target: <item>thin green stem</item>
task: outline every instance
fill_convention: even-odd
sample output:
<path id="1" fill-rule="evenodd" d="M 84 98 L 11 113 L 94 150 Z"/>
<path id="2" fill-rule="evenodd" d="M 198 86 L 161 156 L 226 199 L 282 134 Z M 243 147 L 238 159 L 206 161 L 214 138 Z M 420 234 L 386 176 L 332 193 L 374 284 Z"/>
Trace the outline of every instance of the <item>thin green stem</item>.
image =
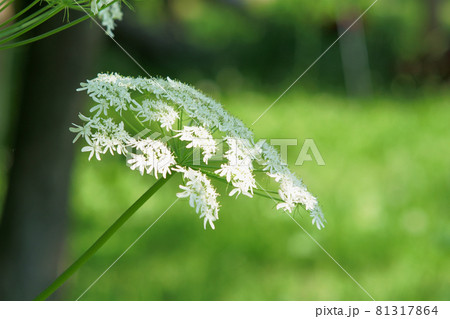
<path id="1" fill-rule="evenodd" d="M 183 108 L 180 108 L 180 116 L 178 120 L 178 130 L 181 130 L 182 126 L 183 116 Z"/>
<path id="2" fill-rule="evenodd" d="M 34 299 L 39 301 L 46 300 L 51 295 L 64 283 L 85 263 L 111 238 L 136 211 L 170 179 L 172 175 L 168 175 L 167 179 L 160 178 L 132 205 L 115 221 L 91 247 L 87 250 L 65 271 L 47 288 Z"/>
<path id="3" fill-rule="evenodd" d="M 1 12 L 7 8 L 8 6 L 12 4 L 14 0 L 9 0 L 11 1 L 6 0 L 5 1 L 1 1 L 0 4 L 0 12 Z"/>
<path id="4" fill-rule="evenodd" d="M 226 179 L 221 177 L 214 173 L 209 171 L 198 169 L 200 171 L 204 174 L 218 181 L 220 181 L 226 184 L 230 184 L 229 183 Z M 277 201 L 281 201 L 281 199 L 274 197 L 268 195 L 255 189 L 253 189 L 253 191 L 254 195 L 258 195 L 259 196 Z M 268 192 L 270 191 L 265 191 Z"/>
<path id="5" fill-rule="evenodd" d="M 34 42 L 52 35 L 57 33 L 86 20 L 90 17 L 86 15 L 75 20 L 58 28 L 45 33 L 35 37 L 25 40 L 6 45 L 0 46 L 0 50 L 5 49 L 16 47 L 22 45 L 28 44 Z"/>
<path id="6" fill-rule="evenodd" d="M 41 0 L 35 0 L 28 6 L 16 14 L 5 21 L 1 24 L 0 23 L 0 27 L 2 27 L 12 21 L 17 20 L 17 18 L 21 16 L 22 14 L 26 12 Z M 0 10 L 1 11 L 4 8 L 0 9 Z"/>
<path id="7" fill-rule="evenodd" d="M 7 36 L 21 30 L 26 27 L 29 26 L 30 21 L 35 20 L 41 17 L 47 12 L 51 10 L 51 6 L 45 6 L 31 14 L 9 26 L 5 27 L 0 30 L 0 36 L 3 37 Z"/>
<path id="8" fill-rule="evenodd" d="M 147 128 L 137 116 L 135 113 L 133 113 L 134 117 L 141 126 L 143 130 L 144 129 Z"/>
<path id="9" fill-rule="evenodd" d="M 214 166 L 207 164 L 209 165 L 200 165 L 190 164 L 189 166 L 193 168 L 200 169 L 212 169 L 216 170 L 222 168 L 219 166 Z"/>
<path id="10" fill-rule="evenodd" d="M 125 116 L 124 116 L 114 108 L 113 107 L 114 112 L 119 115 L 120 119 L 122 119 L 125 123 L 126 124 L 133 130 L 135 134 L 139 134 L 142 130 L 138 130 L 134 125 L 129 122 Z M 89 19 L 89 16 L 85 16 L 88 17 Z"/>
<path id="11" fill-rule="evenodd" d="M 190 164 L 189 166 L 193 168 L 202 169 L 212 169 L 216 170 L 221 168 L 221 166 L 215 166 L 208 164 L 209 165 L 203 164 L 198 165 L 194 164 Z M 254 169 L 251 171 L 258 173 L 266 173 L 268 172 L 262 169 Z M 219 163 L 221 163 L 220 161 Z"/>
<path id="12" fill-rule="evenodd" d="M 13 34 L 1 40 L 0 39 L 0 44 L 10 41 L 14 39 L 36 27 L 43 23 L 61 11 L 63 9 L 60 7 L 56 7 L 58 8 L 52 9 L 28 22 L 23 24 L 18 27 L 16 27 L 11 30 L 10 31 L 8 27 L 2 34 L 2 36 L 9 35 L 7 34 L 13 33 Z M 16 32 L 15 28 L 21 30 L 17 32 Z"/>

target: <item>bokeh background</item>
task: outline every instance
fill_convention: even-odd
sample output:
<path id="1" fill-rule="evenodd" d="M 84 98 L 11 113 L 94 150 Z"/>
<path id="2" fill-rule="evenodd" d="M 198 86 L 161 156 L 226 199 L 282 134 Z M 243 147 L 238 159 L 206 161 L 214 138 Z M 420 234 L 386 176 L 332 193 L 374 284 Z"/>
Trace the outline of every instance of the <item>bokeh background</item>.
<path id="1" fill-rule="evenodd" d="M 257 138 L 298 138 L 299 145 L 289 147 L 288 162 L 319 199 L 328 222 L 324 230 L 316 230 L 303 210 L 293 216 L 376 300 L 450 300 L 450 124 L 450 2 L 437 0 L 379 1 L 253 127 Z M 0 53 L 0 202 L 3 208 L 0 230 L 1 299 L 31 299 L 79 256 L 109 225 L 155 181 L 152 177 L 143 177 L 125 167 L 123 159 L 104 156 L 101 162 L 88 161 L 79 144 L 72 145 L 68 128 L 78 112 L 89 109 L 89 101 L 74 89 L 100 72 L 117 72 L 124 75 L 143 76 L 143 72 L 90 21 L 35 44 Z M 124 20 L 118 24 L 114 37 L 152 75 L 168 76 L 192 84 L 224 104 L 226 109 L 249 125 L 371 5 L 373 1 L 239 0 L 155 0 L 133 1 L 134 11 L 124 8 Z M 370 300 L 367 295 L 288 217 L 275 209 L 270 199 L 229 198 L 219 184 L 222 191 L 220 219 L 214 231 L 205 229 L 193 210 L 181 200 L 83 296 L 82 300 Z M 75 300 L 173 201 L 181 178 L 175 177 L 155 196 L 52 298 L 62 300 Z M 320 167 L 314 160 L 294 167 L 304 139 L 313 138 L 326 164 Z"/>

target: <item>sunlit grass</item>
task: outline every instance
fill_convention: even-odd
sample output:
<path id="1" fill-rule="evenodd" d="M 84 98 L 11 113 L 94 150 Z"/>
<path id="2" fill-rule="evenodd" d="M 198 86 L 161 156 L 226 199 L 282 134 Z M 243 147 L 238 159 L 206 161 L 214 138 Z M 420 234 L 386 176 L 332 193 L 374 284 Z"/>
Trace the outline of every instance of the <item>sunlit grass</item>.
<path id="1" fill-rule="evenodd" d="M 253 128 L 258 138 L 299 138 L 300 145 L 290 147 L 289 162 L 294 163 L 305 138 L 313 138 L 325 161 L 325 167 L 309 162 L 294 169 L 318 197 L 328 221 L 326 228 L 320 232 L 310 225 L 310 220 L 302 210 L 293 216 L 377 299 L 447 299 L 450 294 L 449 254 L 450 240 L 448 209 L 450 202 L 450 173 L 448 144 L 450 140 L 448 96 L 442 94 L 411 100 L 396 98 L 378 98 L 363 100 L 349 100 L 339 96 L 298 94 L 291 93 L 274 106 Z M 234 200 L 221 195 L 222 207 L 215 231 L 203 229 L 194 211 L 184 203 L 177 203 L 82 299 L 119 300 L 186 300 L 259 299 L 302 300 L 325 299 L 340 300 L 353 299 L 368 300 L 367 296 L 283 213 L 275 210 L 270 200 L 241 198 Z M 72 190 L 72 225 L 70 240 L 71 253 L 67 257 L 67 264 L 84 251 L 154 180 L 127 169 L 118 159 L 106 158 L 100 162 L 87 162 L 86 154 L 80 154 L 77 159 Z M 179 177 L 175 177 L 143 207 L 95 257 L 91 259 L 67 285 L 65 298 L 72 299 L 77 297 L 174 201 Z M 250 125 L 273 100 L 260 94 L 249 93 L 222 98 L 229 111 Z"/>

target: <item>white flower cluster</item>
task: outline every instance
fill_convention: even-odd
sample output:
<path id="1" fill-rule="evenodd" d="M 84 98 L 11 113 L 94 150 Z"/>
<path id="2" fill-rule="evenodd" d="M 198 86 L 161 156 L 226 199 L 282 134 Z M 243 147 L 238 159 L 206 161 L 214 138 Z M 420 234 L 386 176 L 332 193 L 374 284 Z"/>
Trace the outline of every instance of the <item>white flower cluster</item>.
<path id="1" fill-rule="evenodd" d="M 159 100 L 153 101 L 146 99 L 141 104 L 137 106 L 137 115 L 141 118 L 143 122 L 147 122 L 158 121 L 162 127 L 169 131 L 179 117 L 178 113 L 174 110 L 175 109 L 164 102 Z"/>
<path id="2" fill-rule="evenodd" d="M 70 131 L 77 134 L 73 142 L 75 142 L 81 137 L 85 138 L 88 145 L 82 148 L 81 152 L 90 152 L 89 161 L 94 155 L 99 160 L 101 160 L 100 155 L 109 152 L 113 155 L 116 153 L 126 155 L 130 137 L 128 133 L 124 128 L 123 122 L 116 124 L 111 118 L 104 119 L 96 117 L 91 119 L 80 114 L 79 118 L 87 123 L 82 126 L 73 124 L 75 127 L 70 128 Z"/>
<path id="3" fill-rule="evenodd" d="M 158 140 L 154 140 L 150 138 L 133 140 L 129 143 L 141 153 L 137 154 L 131 153 L 132 158 L 128 160 L 131 169 L 134 170 L 138 169 L 142 176 L 144 171 L 148 174 L 152 174 L 152 172 L 157 179 L 158 173 L 162 174 L 163 178 L 166 178 L 167 173 L 171 172 L 170 167 L 176 164 L 175 159 L 167 145 Z"/>
<path id="4" fill-rule="evenodd" d="M 218 219 L 219 204 L 217 200 L 218 194 L 205 174 L 191 168 L 186 168 L 178 166 L 173 170 L 183 173 L 183 177 L 187 182 L 183 185 L 178 186 L 184 191 L 180 193 L 177 193 L 177 197 L 182 198 L 188 197 L 190 206 L 196 209 L 196 213 L 200 213 L 200 218 L 204 218 L 204 226 L 205 230 L 208 222 L 213 230 L 215 228 L 213 222 Z"/>
<path id="5" fill-rule="evenodd" d="M 123 16 L 121 8 L 120 1 L 110 0 L 91 0 L 91 10 L 93 14 L 98 16 L 102 22 L 102 25 L 106 28 L 106 32 L 110 37 L 114 37 L 113 31 L 116 25 L 115 22 L 117 20 L 121 21 Z"/>
<path id="6" fill-rule="evenodd" d="M 98 159 L 107 152 L 122 154 L 130 153 L 128 162 L 133 170 L 157 176 L 161 173 L 164 178 L 173 170 L 183 173 L 186 184 L 179 187 L 184 190 L 178 197 L 189 197 L 191 206 L 195 206 L 201 217 L 213 227 L 213 222 L 218 219 L 218 211 L 217 194 L 207 175 L 212 173 L 218 178 L 223 178 L 233 186 L 229 196 L 242 194 L 252 198 L 259 185 L 256 180 L 255 164 L 278 184 L 279 203 L 276 208 L 291 213 L 300 205 L 309 212 L 313 222 L 319 229 L 324 227 L 325 220 L 316 199 L 282 161 L 278 152 L 264 141 L 255 144 L 253 134 L 242 122 L 225 111 L 221 105 L 188 85 L 169 79 L 123 77 L 117 74 L 99 74 L 96 78 L 81 84 L 80 92 L 85 89 L 96 105 L 90 109 L 91 117 L 79 116 L 86 123 L 82 126 L 76 125 L 70 130 L 77 134 L 74 141 L 83 137 L 88 145 L 81 150 L 90 153 L 89 159 L 94 156 Z M 213 136 L 213 132 L 220 134 L 226 143 L 225 162 L 221 164 L 219 169 L 208 166 L 208 162 L 217 150 L 217 144 Z M 139 133 L 135 126 L 152 130 L 152 125 L 158 125 L 165 138 L 169 138 L 169 143 L 163 142 L 164 138 L 130 138 L 129 129 Z M 201 149 L 205 166 L 189 166 L 185 152 L 179 147 Z M 118 116 L 123 119 L 118 125 L 111 118 Z M 136 152 L 128 151 L 135 148 Z M 177 138 L 177 142 L 170 141 Z"/>
<path id="7" fill-rule="evenodd" d="M 324 227 L 325 219 L 316 199 L 296 176 L 291 173 L 285 172 L 287 173 L 273 173 L 275 174 L 268 173 L 269 176 L 275 179 L 280 185 L 279 194 L 283 202 L 277 204 L 277 209 L 282 209 L 288 212 L 292 212 L 295 207 L 299 204 L 303 205 L 313 219 L 313 223 L 320 229 Z"/>
<path id="8" fill-rule="evenodd" d="M 151 81 L 152 89 L 153 93 L 169 100 L 183 108 L 189 116 L 198 124 L 200 124 L 210 129 L 216 128 L 227 136 L 244 139 L 253 140 L 253 133 L 240 120 L 226 112 L 220 104 L 191 87 L 180 82 L 168 78 L 167 80 L 159 79 L 155 79 Z"/>
<path id="9" fill-rule="evenodd" d="M 306 210 L 310 212 L 310 217 L 312 217 L 312 223 L 316 225 L 318 229 L 323 228 L 326 221 L 317 200 L 307 189 L 300 179 L 299 179 L 284 165 L 278 152 L 270 145 L 264 142 L 261 146 L 261 160 L 264 166 L 264 170 L 267 171 L 267 175 L 273 178 L 280 186 L 278 192 L 283 202 L 277 204 L 277 209 L 282 209 L 287 212 L 291 213 L 299 204 L 303 205 Z"/>
<path id="10" fill-rule="evenodd" d="M 209 159 L 216 153 L 217 148 L 216 143 L 213 137 L 209 131 L 203 127 L 193 126 L 184 126 L 183 129 L 174 137 L 179 137 L 179 140 L 191 142 L 185 148 L 199 148 L 203 150 L 203 161 L 207 164 Z"/>
<path id="11" fill-rule="evenodd" d="M 225 139 L 230 149 L 224 155 L 228 162 L 220 165 L 222 167 L 215 172 L 221 176 L 225 176 L 226 180 L 231 183 L 235 187 L 229 194 L 230 197 L 237 193 L 237 197 L 241 193 L 249 197 L 253 197 L 253 189 L 257 188 L 255 178 L 253 174 L 253 166 L 252 162 L 256 157 L 255 148 L 251 145 L 249 140 L 226 137 Z"/>
<path id="12" fill-rule="evenodd" d="M 116 153 L 120 155 L 126 155 L 129 153 L 128 149 L 135 148 L 139 153 L 130 153 L 131 159 L 127 160 L 132 170 L 138 170 L 143 175 L 144 171 L 148 174 L 154 174 L 157 178 L 159 172 L 165 178 L 170 171 L 170 167 L 177 163 L 170 150 L 165 144 L 158 140 L 154 140 L 150 138 L 140 139 L 132 138 L 124 128 L 124 122 L 117 124 L 110 118 L 105 118 L 94 117 L 92 119 L 80 114 L 79 118 L 87 123 L 81 126 L 74 124 L 70 131 L 77 134 L 73 142 L 75 142 L 82 136 L 88 145 L 81 149 L 82 152 L 90 152 L 89 161 L 95 154 L 96 160 L 101 160 L 101 156 L 109 151 L 113 155 Z"/>
<path id="13" fill-rule="evenodd" d="M 77 91 L 82 91 L 87 90 L 88 95 L 92 98 L 94 102 L 99 103 L 90 109 L 90 112 L 97 112 L 96 116 L 102 114 L 107 117 L 110 107 L 113 107 L 113 111 L 119 112 L 120 114 L 124 111 L 127 111 L 130 104 L 139 105 L 131 96 L 130 90 L 133 91 L 137 88 L 133 85 L 131 80 L 124 79 L 116 75 L 110 74 L 99 74 L 97 78 L 93 80 L 88 80 L 87 83 L 81 83 L 81 88 L 77 89 Z"/>

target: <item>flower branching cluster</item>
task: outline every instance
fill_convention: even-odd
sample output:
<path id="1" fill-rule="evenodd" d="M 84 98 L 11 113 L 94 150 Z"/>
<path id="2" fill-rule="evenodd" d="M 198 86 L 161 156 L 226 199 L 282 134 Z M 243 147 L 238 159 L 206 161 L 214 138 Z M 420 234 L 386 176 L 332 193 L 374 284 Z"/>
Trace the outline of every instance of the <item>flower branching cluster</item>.
<path id="1" fill-rule="evenodd" d="M 190 206 L 196 209 L 196 213 L 200 213 L 200 218 L 204 218 L 204 228 L 208 222 L 213 230 L 215 228 L 213 222 L 218 219 L 219 204 L 217 198 L 219 195 L 216 190 L 212 185 L 210 179 L 204 174 L 197 170 L 190 168 L 185 168 L 177 165 L 173 170 L 183 173 L 183 177 L 186 181 L 185 185 L 178 186 L 184 191 L 176 195 L 180 198 L 188 197 Z"/>
<path id="2" fill-rule="evenodd" d="M 182 191 L 176 195 L 181 198 L 189 198 L 189 203 L 204 221 L 204 227 L 209 224 L 213 228 L 219 212 L 218 194 L 210 178 L 225 182 L 232 187 L 228 195 L 237 197 L 241 194 L 248 196 L 270 194 L 256 181 L 260 175 L 270 176 L 278 187 L 269 196 L 278 201 L 277 209 L 292 213 L 297 207 L 302 206 L 309 212 L 313 223 L 320 229 L 324 226 L 325 220 L 317 200 L 307 189 L 300 179 L 295 176 L 282 161 L 278 152 L 265 141 L 255 142 L 253 134 L 240 120 L 230 114 L 218 103 L 190 86 L 171 79 L 123 77 L 117 74 L 99 74 L 95 79 L 82 83 L 79 91 L 86 91 L 96 104 L 90 109 L 90 116 L 80 115 L 82 124 L 73 126 L 69 129 L 76 134 L 74 142 L 81 138 L 88 144 L 81 149 L 89 154 L 89 159 L 95 157 L 98 161 L 105 153 L 124 155 L 130 168 L 144 174 L 166 177 L 174 172 L 182 172 L 184 183 L 180 187 Z M 214 166 L 211 159 L 218 155 L 219 144 L 226 149 L 222 158 L 214 159 Z M 201 152 L 203 162 L 196 162 L 194 154 L 196 150 Z"/>
<path id="3" fill-rule="evenodd" d="M 98 16 L 101 21 L 103 26 L 106 28 L 106 32 L 109 36 L 114 37 L 113 31 L 116 25 L 115 20 L 122 20 L 123 16 L 120 0 L 91 0 L 91 10 L 94 15 Z"/>
<path id="4" fill-rule="evenodd" d="M 203 160 L 207 165 L 209 159 L 216 153 L 217 149 L 216 141 L 214 139 L 211 133 L 207 129 L 203 127 L 193 126 L 184 126 L 182 130 L 178 132 L 178 134 L 174 136 L 177 137 L 181 140 L 190 142 L 186 146 L 186 148 L 200 148 L 203 152 Z"/>

